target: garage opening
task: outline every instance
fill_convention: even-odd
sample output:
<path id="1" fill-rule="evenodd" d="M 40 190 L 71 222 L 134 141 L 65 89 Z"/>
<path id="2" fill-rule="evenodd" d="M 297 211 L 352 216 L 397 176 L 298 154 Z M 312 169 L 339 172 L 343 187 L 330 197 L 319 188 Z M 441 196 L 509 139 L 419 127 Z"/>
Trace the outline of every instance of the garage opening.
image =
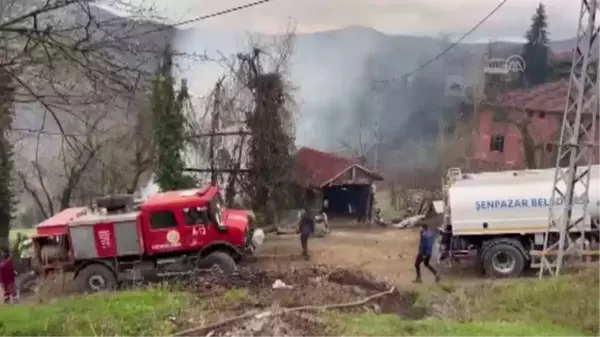
<path id="1" fill-rule="evenodd" d="M 370 221 L 373 214 L 374 195 L 375 189 L 374 182 L 384 180 L 380 175 L 362 165 L 360 161 L 345 157 L 304 147 L 299 150 L 296 155 L 296 182 L 303 189 L 309 189 L 316 192 L 318 196 L 317 207 L 321 212 L 325 212 L 328 218 L 346 218 L 361 221 Z"/>
<path id="2" fill-rule="evenodd" d="M 342 184 L 323 188 L 323 210 L 327 213 L 329 217 L 341 217 L 354 218 L 360 221 L 366 221 L 370 216 L 373 198 L 371 185 L 363 184 Z"/>

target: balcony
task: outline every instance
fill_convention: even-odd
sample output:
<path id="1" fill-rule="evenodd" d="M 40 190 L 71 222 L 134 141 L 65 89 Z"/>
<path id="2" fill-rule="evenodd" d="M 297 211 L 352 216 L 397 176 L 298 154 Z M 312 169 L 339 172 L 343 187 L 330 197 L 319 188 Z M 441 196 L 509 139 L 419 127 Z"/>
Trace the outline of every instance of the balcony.
<path id="1" fill-rule="evenodd" d="M 485 66 L 484 67 L 484 74 L 499 75 L 505 75 L 509 73 L 509 69 L 506 66 L 506 60 L 504 59 L 495 58 L 493 59 L 488 59 Z"/>

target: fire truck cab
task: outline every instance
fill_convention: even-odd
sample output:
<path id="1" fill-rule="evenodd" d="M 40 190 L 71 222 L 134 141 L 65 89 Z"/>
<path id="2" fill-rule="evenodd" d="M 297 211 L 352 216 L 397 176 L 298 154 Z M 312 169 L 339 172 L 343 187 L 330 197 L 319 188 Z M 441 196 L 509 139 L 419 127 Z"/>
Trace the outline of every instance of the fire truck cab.
<path id="1" fill-rule="evenodd" d="M 253 215 L 252 211 L 225 208 L 218 186 L 207 186 L 199 189 L 172 191 L 157 194 L 136 205 L 131 195 L 111 196 L 97 199 L 94 206 L 66 209 L 38 225 L 33 240 L 34 245 L 33 264 L 40 274 L 58 270 L 72 272 L 79 291 L 100 291 L 115 288 L 121 281 L 138 281 L 168 276 L 189 274 L 201 269 L 218 268 L 226 274 L 235 272 L 239 261 L 245 256 L 251 254 L 264 242 L 263 230 L 253 228 Z"/>

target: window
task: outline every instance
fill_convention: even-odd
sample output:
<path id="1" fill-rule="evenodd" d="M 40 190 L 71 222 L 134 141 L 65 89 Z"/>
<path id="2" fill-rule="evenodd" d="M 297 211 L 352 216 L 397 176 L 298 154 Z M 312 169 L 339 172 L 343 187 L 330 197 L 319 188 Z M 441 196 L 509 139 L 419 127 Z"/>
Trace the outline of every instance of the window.
<path id="1" fill-rule="evenodd" d="M 207 223 L 207 213 L 206 208 L 200 207 L 189 207 L 191 208 L 187 208 L 182 212 L 184 212 L 185 224 L 188 225 L 203 225 Z"/>
<path id="2" fill-rule="evenodd" d="M 544 117 L 545 119 L 545 113 L 544 111 L 540 111 L 539 114 L 539 118 L 543 119 Z"/>
<path id="3" fill-rule="evenodd" d="M 216 194 L 213 198 L 210 203 L 210 218 L 216 225 L 219 230 L 225 230 L 225 226 L 222 221 L 222 216 L 223 202 L 222 198 L 220 194 Z"/>
<path id="4" fill-rule="evenodd" d="M 497 110 L 492 112 L 492 120 L 493 122 L 504 123 L 508 121 L 509 116 L 507 112 L 502 110 Z"/>
<path id="5" fill-rule="evenodd" d="M 493 135 L 491 138 L 490 147 L 490 151 L 504 152 L 504 143 L 505 137 L 501 135 Z"/>
<path id="6" fill-rule="evenodd" d="M 177 221 L 175 215 L 170 211 L 159 211 L 151 213 L 150 218 L 150 227 L 153 229 L 164 229 L 177 227 Z"/>
<path id="7" fill-rule="evenodd" d="M 546 152 L 550 152 L 549 153 L 553 152 L 554 149 L 554 145 L 550 143 L 549 143 L 547 144 L 546 145 Z"/>
<path id="8" fill-rule="evenodd" d="M 528 109 L 526 113 L 528 118 L 532 118 L 533 116 L 533 111 L 529 110 Z"/>

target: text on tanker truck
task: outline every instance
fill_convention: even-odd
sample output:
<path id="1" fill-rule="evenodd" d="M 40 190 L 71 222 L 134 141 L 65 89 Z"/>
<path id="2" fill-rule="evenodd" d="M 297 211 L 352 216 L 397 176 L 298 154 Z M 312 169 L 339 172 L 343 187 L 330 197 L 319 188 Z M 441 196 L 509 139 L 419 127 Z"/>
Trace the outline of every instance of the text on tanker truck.
<path id="1" fill-rule="evenodd" d="M 547 207 L 550 207 L 551 203 L 551 198 L 532 198 L 528 199 L 508 199 L 488 200 L 476 201 L 475 204 L 476 211 L 494 209 L 519 208 Z M 578 198 L 574 198 L 574 204 L 585 204 L 590 202 L 585 199 Z M 561 205 L 563 202 L 563 198 L 555 198 L 555 205 Z"/>

